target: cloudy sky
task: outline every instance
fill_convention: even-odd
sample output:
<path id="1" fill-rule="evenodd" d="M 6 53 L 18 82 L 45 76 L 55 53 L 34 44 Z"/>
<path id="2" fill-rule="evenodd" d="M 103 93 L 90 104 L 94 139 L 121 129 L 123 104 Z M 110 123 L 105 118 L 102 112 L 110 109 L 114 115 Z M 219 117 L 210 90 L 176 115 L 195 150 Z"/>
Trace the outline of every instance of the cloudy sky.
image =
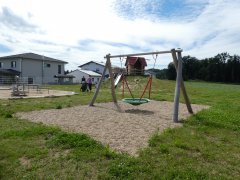
<path id="1" fill-rule="evenodd" d="M 135 0 L 0 0 L 0 56 L 31 52 L 70 62 L 65 69 L 74 70 L 77 66 L 91 60 L 98 61 L 104 61 L 104 56 L 109 53 L 113 55 L 120 54 L 145 52 L 167 50 L 174 48 L 183 48 L 183 55 L 190 55 L 199 58 L 211 57 L 222 52 L 227 52 L 240 55 L 240 0 Z M 168 55 L 160 55 L 157 61 L 157 67 L 162 68 L 166 67 L 172 58 Z M 153 59 L 149 55 L 148 67 L 149 69 L 153 63 Z M 113 64 L 119 65 L 119 59 L 114 59 Z"/>

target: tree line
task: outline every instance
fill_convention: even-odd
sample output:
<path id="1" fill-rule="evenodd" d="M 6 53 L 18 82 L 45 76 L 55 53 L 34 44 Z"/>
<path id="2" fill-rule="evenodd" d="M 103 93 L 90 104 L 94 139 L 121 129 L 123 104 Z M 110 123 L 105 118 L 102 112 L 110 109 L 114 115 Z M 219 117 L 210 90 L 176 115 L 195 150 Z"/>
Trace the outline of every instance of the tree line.
<path id="1" fill-rule="evenodd" d="M 184 56 L 182 59 L 183 65 L 182 73 L 184 81 L 185 80 L 201 80 L 215 82 L 240 83 L 240 56 L 236 55 L 232 56 L 225 52 L 224 53 L 218 54 L 216 56 L 209 58 L 202 59 L 200 60 L 195 57 L 188 56 Z M 164 69 L 157 72 L 156 77 L 162 79 L 176 80 L 176 71 L 173 63 L 170 63 L 167 69 Z"/>

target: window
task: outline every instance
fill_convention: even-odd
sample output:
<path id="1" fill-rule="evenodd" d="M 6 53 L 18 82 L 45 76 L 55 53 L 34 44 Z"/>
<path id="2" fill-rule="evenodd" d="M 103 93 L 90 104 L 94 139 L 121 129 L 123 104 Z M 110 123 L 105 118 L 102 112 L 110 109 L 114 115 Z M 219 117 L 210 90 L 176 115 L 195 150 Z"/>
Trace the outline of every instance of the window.
<path id="1" fill-rule="evenodd" d="M 50 68 L 51 66 L 51 64 L 45 64 L 44 63 L 45 67 Z"/>
<path id="2" fill-rule="evenodd" d="M 92 78 L 92 82 L 94 82 L 94 78 Z"/>
<path id="3" fill-rule="evenodd" d="M 0 68 L 3 68 L 3 62 L 0 62 Z"/>
<path id="4" fill-rule="evenodd" d="M 11 61 L 11 68 L 16 68 L 16 61 Z"/>
<path id="5" fill-rule="evenodd" d="M 61 74 L 61 69 L 62 71 L 61 65 L 58 65 L 58 74 Z"/>
<path id="6" fill-rule="evenodd" d="M 96 72 L 99 72 L 100 71 L 99 68 L 96 68 Z"/>
<path id="7" fill-rule="evenodd" d="M 28 77 L 28 84 L 33 84 L 33 78 L 32 77 Z"/>

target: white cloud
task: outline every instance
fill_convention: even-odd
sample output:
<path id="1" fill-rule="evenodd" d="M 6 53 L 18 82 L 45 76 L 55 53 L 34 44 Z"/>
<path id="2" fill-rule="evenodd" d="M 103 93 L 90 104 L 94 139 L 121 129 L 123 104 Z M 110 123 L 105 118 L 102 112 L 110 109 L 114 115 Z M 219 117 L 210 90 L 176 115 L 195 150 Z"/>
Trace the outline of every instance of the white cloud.
<path id="1" fill-rule="evenodd" d="M 240 1 L 233 1 L 230 3 L 226 1 L 222 0 L 214 1 L 210 1 L 209 5 L 199 17 L 193 22 L 191 24 L 195 29 L 196 34 L 192 37 L 194 42 L 199 42 L 199 45 L 195 47 L 194 46 L 189 50 L 188 54 L 194 55 L 201 58 L 212 56 L 222 52 L 228 52 L 234 54 L 240 54 L 239 48 L 237 48 L 237 43 L 238 45 L 240 39 L 238 35 L 240 28 L 240 24 L 235 21 L 240 18 Z"/>
<path id="2" fill-rule="evenodd" d="M 115 54 L 133 53 L 145 51 L 166 50 L 181 47 L 184 51 L 184 55 L 189 55 L 201 58 L 213 56 L 224 51 L 235 54 L 240 54 L 238 33 L 240 29 L 240 24 L 236 22 L 240 17 L 240 1 L 237 0 L 230 3 L 224 0 L 210 0 L 207 4 L 205 0 L 196 2 L 192 0 L 186 0 L 187 7 L 194 6 L 184 13 L 184 16 L 175 19 L 171 18 L 168 22 L 166 17 L 162 17 L 157 13 L 159 4 L 154 4 L 151 0 L 151 11 L 156 13 L 152 16 L 148 16 L 147 12 L 143 11 L 143 7 L 147 5 L 147 0 L 138 1 L 138 7 L 137 11 L 142 13 L 141 16 L 137 13 L 134 19 L 122 16 L 117 12 L 114 3 L 120 2 L 113 0 L 91 0 L 85 1 L 73 0 L 69 1 L 63 0 L 34 0 L 1 0 L 0 5 L 0 19 L 2 18 L 3 8 L 9 9 L 14 16 L 19 18 L 33 27 L 37 27 L 37 31 L 23 32 L 8 26 L 0 22 L 0 40 L 2 44 L 12 49 L 12 54 L 19 53 L 30 52 L 30 51 L 48 56 L 65 60 L 69 62 L 68 69 L 75 69 L 78 65 L 91 60 L 102 61 L 104 56 L 108 53 Z M 167 65 L 170 62 L 171 56 L 160 56 L 159 64 L 163 64 Z M 91 43 L 83 47 L 80 43 L 90 41 Z M 205 8 L 194 8 L 203 3 Z M 0 56 L 9 55 L 0 50 Z M 197 11 L 197 16 L 193 18 L 194 11 Z"/>

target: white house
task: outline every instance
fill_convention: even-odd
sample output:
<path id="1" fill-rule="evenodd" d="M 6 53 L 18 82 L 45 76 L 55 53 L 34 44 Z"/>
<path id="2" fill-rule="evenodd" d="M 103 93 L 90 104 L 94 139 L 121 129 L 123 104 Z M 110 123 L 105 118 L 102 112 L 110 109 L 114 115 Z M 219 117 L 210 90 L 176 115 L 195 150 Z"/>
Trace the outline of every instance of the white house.
<path id="1" fill-rule="evenodd" d="M 99 81 L 102 75 L 98 73 L 88 70 L 76 69 L 78 70 L 75 70 L 67 74 L 68 75 L 74 76 L 75 78 L 73 79 L 73 83 L 81 83 L 81 81 L 83 77 L 84 76 L 86 80 L 90 77 L 92 78 L 92 80 L 93 84 L 97 84 Z"/>
<path id="2" fill-rule="evenodd" d="M 89 70 L 95 72 L 99 74 L 103 74 L 104 69 L 105 65 L 104 63 L 101 63 L 93 61 L 90 61 L 86 63 L 79 66 L 77 66 L 83 70 Z M 109 76 L 109 72 L 107 68 L 105 75 L 105 76 Z"/>
<path id="3" fill-rule="evenodd" d="M 64 67 L 67 62 L 60 60 L 32 53 L 23 53 L 25 54 L 20 54 L 2 57 L 0 57 L 0 83 L 9 83 L 14 82 L 14 80 L 15 76 L 19 76 L 21 80 L 22 81 L 26 83 L 32 84 L 35 83 L 39 84 L 52 83 L 57 83 L 58 81 L 59 80 L 55 77 L 64 75 Z"/>

